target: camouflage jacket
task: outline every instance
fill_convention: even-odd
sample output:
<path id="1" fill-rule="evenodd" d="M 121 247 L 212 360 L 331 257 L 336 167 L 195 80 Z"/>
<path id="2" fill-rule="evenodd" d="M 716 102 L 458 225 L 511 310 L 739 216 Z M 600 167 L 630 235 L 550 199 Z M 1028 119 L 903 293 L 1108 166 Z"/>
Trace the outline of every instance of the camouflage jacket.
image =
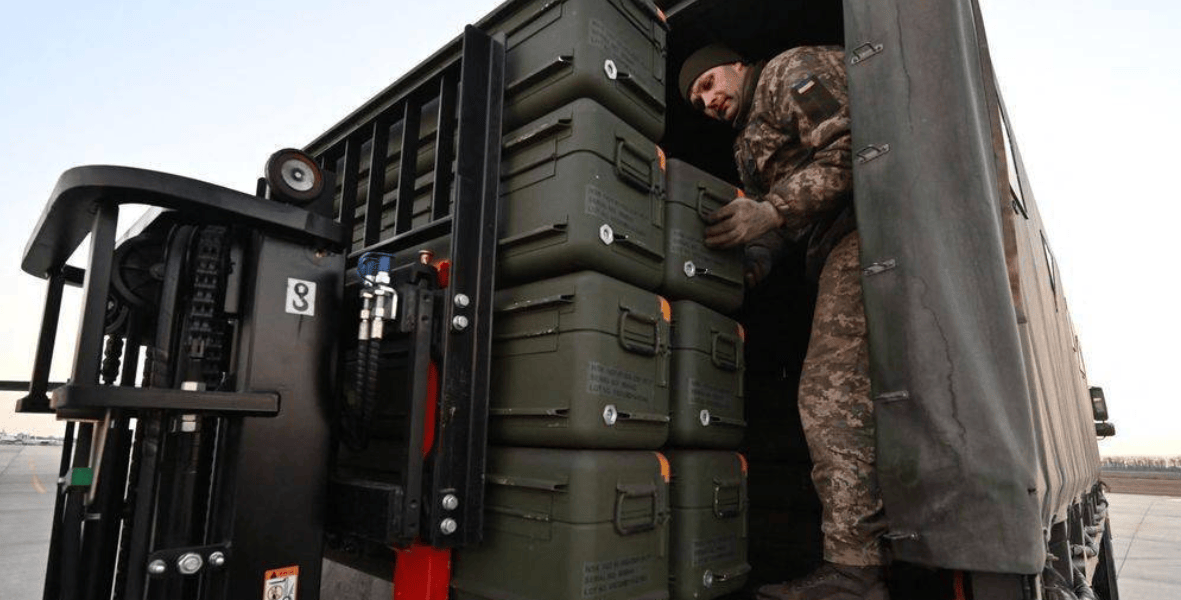
<path id="1" fill-rule="evenodd" d="M 835 46 L 794 48 L 771 59 L 760 72 L 748 113 L 739 122 L 740 132 L 735 141 L 735 159 L 747 194 L 773 204 L 785 220 L 780 234 L 807 244 L 809 257 L 818 259 L 821 265 L 831 248 L 855 226 L 852 216 L 852 183 L 850 117 L 843 49 Z"/>

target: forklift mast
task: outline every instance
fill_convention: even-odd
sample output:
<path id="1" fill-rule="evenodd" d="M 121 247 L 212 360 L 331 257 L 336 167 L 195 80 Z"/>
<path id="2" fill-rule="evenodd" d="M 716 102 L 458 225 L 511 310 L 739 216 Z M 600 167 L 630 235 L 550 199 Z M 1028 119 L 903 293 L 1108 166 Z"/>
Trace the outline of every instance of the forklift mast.
<path id="1" fill-rule="evenodd" d="M 505 41 L 468 27 L 462 39 L 462 54 L 337 144 L 313 156 L 291 149 L 272 155 L 254 196 L 165 173 L 123 167 L 83 166 L 63 173 L 24 253 L 22 269 L 49 282 L 30 392 L 18 404 L 18 413 L 51 413 L 67 421 L 44 599 L 159 599 L 318 598 L 325 542 L 354 553 L 395 551 L 398 598 L 445 599 L 451 549 L 478 542 L 481 536 Z M 436 110 L 435 180 L 427 221 L 411 227 L 418 135 L 402 135 L 396 233 L 379 241 L 386 172 L 379 168 L 362 172 L 363 145 L 372 165 L 386 164 L 392 131 L 416 132 L 425 109 Z M 83 286 L 82 316 L 70 379 L 52 391 L 48 379 L 63 289 L 66 284 Z M 157 207 L 141 229 L 116 243 L 116 220 L 123 203 Z M 65 263 L 88 235 L 91 249 L 85 271 Z M 446 239 L 445 261 L 420 248 Z M 350 245 L 357 225 L 363 230 L 363 248 Z M 366 198 L 357 198 L 360 178 L 368 182 Z"/>

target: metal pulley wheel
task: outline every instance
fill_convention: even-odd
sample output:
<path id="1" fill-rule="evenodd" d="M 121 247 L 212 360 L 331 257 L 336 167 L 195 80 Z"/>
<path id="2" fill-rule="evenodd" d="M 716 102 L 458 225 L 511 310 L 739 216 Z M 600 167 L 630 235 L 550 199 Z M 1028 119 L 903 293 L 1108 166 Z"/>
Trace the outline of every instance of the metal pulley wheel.
<path id="1" fill-rule="evenodd" d="M 283 149 L 271 155 L 265 166 L 265 178 L 269 187 L 271 199 L 283 202 L 299 205 L 307 204 L 320 196 L 324 187 L 324 179 L 323 174 L 312 158 L 297 149 Z"/>

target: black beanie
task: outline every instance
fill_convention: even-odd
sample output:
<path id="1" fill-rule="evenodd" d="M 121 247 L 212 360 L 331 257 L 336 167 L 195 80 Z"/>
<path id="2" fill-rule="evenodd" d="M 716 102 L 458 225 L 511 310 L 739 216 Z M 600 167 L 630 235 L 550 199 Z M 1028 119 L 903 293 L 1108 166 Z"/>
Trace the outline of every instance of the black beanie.
<path id="1" fill-rule="evenodd" d="M 743 61 L 741 55 L 721 43 L 713 43 L 697 50 L 688 57 L 682 65 L 679 76 L 678 86 L 685 101 L 689 102 L 689 91 L 695 80 L 703 73 L 717 66 Z"/>

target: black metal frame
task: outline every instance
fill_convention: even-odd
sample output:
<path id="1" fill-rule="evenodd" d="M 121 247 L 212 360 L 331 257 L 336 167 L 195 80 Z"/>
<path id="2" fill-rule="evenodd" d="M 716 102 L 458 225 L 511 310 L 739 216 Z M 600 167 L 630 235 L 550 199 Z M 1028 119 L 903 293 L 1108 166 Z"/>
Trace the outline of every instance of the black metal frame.
<path id="1" fill-rule="evenodd" d="M 18 412 L 52 412 L 68 420 L 44 591 L 44 599 L 108 598 L 115 584 L 117 598 L 166 597 L 173 592 L 144 581 L 149 554 L 173 551 L 150 536 L 153 505 L 162 502 L 157 474 L 168 471 L 143 451 L 140 468 L 133 468 L 130 418 L 140 418 L 140 436 L 149 436 L 145 423 L 166 424 L 169 414 L 195 414 L 219 417 L 222 422 L 240 421 L 242 416 L 273 417 L 279 413 L 280 392 L 202 392 L 134 387 L 145 317 L 133 311 L 119 329 L 127 344 L 108 344 L 108 303 L 115 261 L 117 219 L 121 203 L 147 204 L 175 209 L 192 223 L 219 222 L 246 223 L 279 238 L 301 240 L 318 248 L 337 249 L 343 245 L 343 227 L 322 215 L 189 179 L 145 170 L 116 167 L 78 167 L 63 174 L 26 249 L 22 267 L 32 275 L 48 278 L 48 289 L 29 394 L 18 403 Z M 83 285 L 82 315 L 71 377 L 67 384 L 50 384 L 48 377 L 65 284 Z M 85 271 L 63 264 L 87 235 L 91 238 L 89 262 Z M 104 374 L 104 358 L 120 359 L 122 380 L 119 388 L 110 385 L 118 371 L 109 366 Z M 150 443 L 159 446 L 163 434 L 158 429 Z M 134 505 L 134 522 L 121 516 Z M 216 585 L 201 592 L 217 594 Z M 193 591 L 196 579 L 183 584 Z M 230 448 L 222 462 L 236 451 Z"/>
<path id="2" fill-rule="evenodd" d="M 242 518 L 261 520 L 268 506 L 238 506 L 227 494 L 259 495 L 255 479 L 275 448 L 265 448 L 282 430 L 323 457 L 329 453 L 307 439 L 328 439 L 315 378 L 284 379 L 283 368 L 264 356 L 251 374 L 250 356 L 236 358 L 242 392 L 177 391 L 177 381 L 153 381 L 152 388 L 135 388 L 137 354 L 146 334 L 137 312 L 119 327 L 127 347 L 109 343 L 107 312 L 115 261 L 117 219 L 121 203 L 145 204 L 177 210 L 179 231 L 206 223 L 239 225 L 256 230 L 234 294 L 258 293 L 258 286 L 282 281 L 278 271 L 305 264 L 307 247 L 346 250 L 355 215 L 362 143 L 372 144 L 363 250 L 406 251 L 450 235 L 450 286 L 440 287 L 435 267 L 423 263 L 404 267 L 399 290 L 408 309 L 398 327 L 411 347 L 411 378 L 402 401 L 409 404 L 402 483 L 392 489 L 360 485 L 371 500 L 375 488 L 393 510 L 379 537 L 388 545 L 407 546 L 422 541 L 443 549 L 475 542 L 481 538 L 501 131 L 501 107 L 504 83 L 504 43 L 470 27 L 465 31 L 461 56 L 317 158 L 322 167 L 343 162 L 340 223 L 316 213 L 182 177 L 122 167 L 80 167 L 64 173 L 26 249 L 22 267 L 28 273 L 48 279 L 49 287 L 30 391 L 17 408 L 23 412 L 54 412 L 68 420 L 44 598 L 51 599 L 97 598 L 111 594 L 126 598 L 213 597 L 242 583 L 239 571 L 291 553 L 260 533 L 229 547 L 230 533 Z M 194 414 L 217 433 L 191 450 L 211 461 L 208 500 L 166 508 L 170 498 L 186 498 L 193 483 L 170 471 L 189 458 L 167 431 L 174 416 Z M 71 380 L 49 393 L 48 376 L 64 285 L 83 283 L 82 317 Z M 421 109 L 431 102 L 439 112 L 434 184 L 428 225 L 410 228 Z M 148 573 L 150 559 L 171 560 L 192 549 L 236 554 L 234 563 L 200 581 L 168 572 Z M 404 131 L 399 169 L 397 219 L 393 237 L 379 240 L 389 127 L 400 124 Z M 310 467 L 307 482 L 289 481 L 283 496 L 298 495 L 312 522 L 322 518 L 327 473 Z M 241 316 L 241 336 L 263 336 L 261 345 L 282 343 L 281 333 L 258 333 L 274 325 L 254 301 Z M 156 345 L 171 346 L 175 291 L 162 302 Z M 87 234 L 92 241 L 86 271 L 64 264 Z M 203 523 L 207 545 L 191 548 L 178 533 L 194 523 Z M 319 344 L 307 356 L 328 351 L 330 337 L 304 328 L 299 344 Z M 425 457 L 421 450 L 431 409 L 436 413 L 433 448 Z M 123 358 L 121 385 L 112 386 L 117 370 L 104 367 L 104 345 L 108 359 Z M 174 253 L 189 242 L 169 243 L 170 265 L 190 259 Z M 432 363 L 439 367 L 439 396 L 430 395 Z M 325 284 L 344 277 L 324 270 L 332 261 L 316 267 Z M 317 540 L 301 535 L 293 544 L 319 549 Z M 319 539 L 319 522 L 303 527 Z M 96 484 L 89 481 L 100 464 L 103 471 Z M 177 512 L 201 511 L 195 521 Z M 140 419 L 133 441 L 130 419 Z M 316 596 L 305 586 L 300 596 Z"/>
<path id="3" fill-rule="evenodd" d="M 377 481 L 337 480 L 333 499 L 344 503 L 334 516 L 352 514 L 360 502 L 392 513 L 378 525 L 366 516 L 337 522 L 338 532 L 402 548 L 420 539 L 442 549 L 480 541 L 483 519 L 483 477 L 486 450 L 492 306 L 495 261 L 504 75 L 504 42 L 469 26 L 462 37 L 462 55 L 416 86 L 395 98 L 386 108 L 356 123 L 351 131 L 317 154 L 317 160 L 327 168 L 340 165 L 340 222 L 351 234 L 359 201 L 365 206 L 362 244 L 350 254 L 350 265 L 365 252 L 395 253 L 404 261 L 417 262 L 416 248 L 450 234 L 450 283 L 446 289 L 432 291 L 413 283 L 418 278 L 404 273 L 394 276 L 403 307 L 399 318 L 401 333 L 413 336 L 410 363 L 411 381 L 404 397 L 389 400 L 407 403 L 407 429 L 403 438 L 406 463 L 394 469 L 404 475 L 398 485 L 390 486 Z M 430 222 L 417 228 L 410 227 L 423 106 L 435 104 L 438 127 L 435 137 L 434 185 L 431 197 Z M 401 139 L 394 232 L 388 239 L 379 239 L 390 129 L 401 126 Z M 421 456 L 427 409 L 427 372 L 432 353 L 438 364 L 441 383 L 436 414 L 446 416 L 435 421 L 435 442 L 429 457 Z M 367 198 L 358 199 L 362 145 L 370 145 Z M 458 504 L 458 509 L 443 508 L 445 498 Z M 455 529 L 444 530 L 443 521 L 448 519 Z M 449 176 L 454 159 L 455 177 Z"/>

